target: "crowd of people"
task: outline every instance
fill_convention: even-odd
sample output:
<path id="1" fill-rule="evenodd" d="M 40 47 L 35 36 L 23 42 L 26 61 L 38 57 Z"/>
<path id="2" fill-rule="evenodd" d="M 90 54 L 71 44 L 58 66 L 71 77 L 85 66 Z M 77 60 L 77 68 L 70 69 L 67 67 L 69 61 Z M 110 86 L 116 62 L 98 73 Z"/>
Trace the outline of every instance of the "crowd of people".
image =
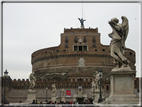
<path id="1" fill-rule="evenodd" d="M 93 101 L 90 97 L 90 99 L 83 101 L 53 101 L 55 102 L 51 101 L 43 102 L 39 102 L 36 100 L 32 100 L 34 101 L 27 107 L 30 107 L 31 104 L 35 107 L 36 107 L 36 103 L 38 107 L 38 105 L 42 106 L 43 104 L 43 107 L 47 107 L 45 106 L 50 107 L 93 107 L 89 105 L 93 104 Z M 9 101 L 8 103 L 4 103 L 3 102 L 2 107 L 6 105 L 4 104 L 8 105 L 7 104 L 9 105 Z M 20 102 L 23 106 L 25 104 L 20 101 L 19 102 L 19 103 L 20 105 Z"/>
<path id="2" fill-rule="evenodd" d="M 87 99 L 89 100 L 81 101 L 64 101 L 56 102 L 58 101 L 52 102 L 54 101 L 42 102 L 38 102 L 37 100 L 33 100 L 32 104 L 47 104 L 52 106 L 53 107 L 82 107 L 80 106 L 85 107 L 89 107 L 86 105 L 90 104 L 88 105 L 93 104 L 93 100 L 91 99 Z"/>

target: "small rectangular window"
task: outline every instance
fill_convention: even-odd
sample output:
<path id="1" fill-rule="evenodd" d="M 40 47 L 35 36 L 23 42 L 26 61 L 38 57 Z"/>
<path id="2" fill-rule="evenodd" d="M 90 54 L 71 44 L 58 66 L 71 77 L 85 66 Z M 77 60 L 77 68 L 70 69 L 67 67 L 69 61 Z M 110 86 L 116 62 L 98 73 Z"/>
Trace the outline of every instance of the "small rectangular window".
<path id="1" fill-rule="evenodd" d="M 95 38 L 94 36 L 92 41 L 95 42 L 96 42 Z"/>
<path id="2" fill-rule="evenodd" d="M 77 43 L 77 37 L 75 37 L 74 42 Z"/>
<path id="3" fill-rule="evenodd" d="M 106 86 L 106 90 L 109 90 L 109 86 Z"/>
<path id="4" fill-rule="evenodd" d="M 65 40 L 65 42 L 68 42 L 68 37 L 66 37 Z"/>
<path id="5" fill-rule="evenodd" d="M 79 51 L 82 51 L 82 46 L 79 46 Z"/>
<path id="6" fill-rule="evenodd" d="M 68 48 L 68 43 L 67 44 L 66 42 L 65 47 Z"/>
<path id="7" fill-rule="evenodd" d="M 82 47 L 82 45 L 78 45 L 78 47 L 76 44 L 74 47 L 73 45 L 73 50 L 76 51 L 88 51 L 87 45 L 83 45 Z"/>
<path id="8" fill-rule="evenodd" d="M 87 42 L 86 38 L 85 36 L 83 41 L 86 42 Z"/>
<path id="9" fill-rule="evenodd" d="M 74 46 L 74 51 L 77 51 L 77 46 Z"/>
<path id="10" fill-rule="evenodd" d="M 96 47 L 95 41 L 93 44 L 93 47 Z"/>
<path id="11" fill-rule="evenodd" d="M 84 47 L 84 51 L 87 51 L 87 46 L 82 46 Z"/>
<path id="12" fill-rule="evenodd" d="M 105 49 L 102 49 L 102 51 L 105 51 Z"/>

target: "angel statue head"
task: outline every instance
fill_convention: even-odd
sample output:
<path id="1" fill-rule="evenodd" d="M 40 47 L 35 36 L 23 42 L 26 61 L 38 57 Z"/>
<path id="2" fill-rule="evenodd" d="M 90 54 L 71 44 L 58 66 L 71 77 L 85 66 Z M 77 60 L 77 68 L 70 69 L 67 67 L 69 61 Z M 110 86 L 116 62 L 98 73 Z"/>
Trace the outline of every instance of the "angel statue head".
<path id="1" fill-rule="evenodd" d="M 114 22 L 117 23 L 120 21 L 115 17 L 110 20 Z"/>

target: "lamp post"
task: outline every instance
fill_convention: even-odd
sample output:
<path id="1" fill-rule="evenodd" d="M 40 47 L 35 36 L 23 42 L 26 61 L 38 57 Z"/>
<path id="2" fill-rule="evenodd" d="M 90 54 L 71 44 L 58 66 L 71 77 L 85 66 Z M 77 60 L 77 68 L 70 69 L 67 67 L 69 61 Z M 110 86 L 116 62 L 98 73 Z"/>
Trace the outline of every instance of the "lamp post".
<path id="1" fill-rule="evenodd" d="M 25 101 L 26 99 L 26 87 L 27 83 L 25 83 Z"/>
<path id="2" fill-rule="evenodd" d="M 102 72 L 103 72 L 100 68 L 99 72 L 100 80 L 100 98 L 98 99 L 98 103 L 101 103 L 103 101 L 101 91 L 101 84 Z"/>
<path id="3" fill-rule="evenodd" d="M 60 104 L 61 102 L 61 90 L 60 92 Z"/>
<path id="4" fill-rule="evenodd" d="M 48 102 L 47 97 L 47 91 L 48 87 L 46 85 L 46 101 L 44 102 Z"/>
<path id="5" fill-rule="evenodd" d="M 8 74 L 7 69 L 4 73 L 4 85 L 3 83 L 4 87 L 4 101 L 3 99 L 4 103 L 7 103 L 6 96 L 6 76 L 8 76 Z"/>

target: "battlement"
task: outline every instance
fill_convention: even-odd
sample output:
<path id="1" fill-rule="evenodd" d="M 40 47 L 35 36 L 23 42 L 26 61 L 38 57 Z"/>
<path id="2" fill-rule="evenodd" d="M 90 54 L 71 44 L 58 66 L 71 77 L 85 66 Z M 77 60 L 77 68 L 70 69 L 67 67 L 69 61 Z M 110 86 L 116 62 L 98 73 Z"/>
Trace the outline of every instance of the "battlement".
<path id="1" fill-rule="evenodd" d="M 87 28 L 82 28 L 84 29 L 80 28 L 72 28 L 72 27 L 69 29 L 64 28 L 64 32 L 65 34 L 68 33 L 85 33 L 83 34 L 88 33 L 98 33 L 98 28 L 89 28 L 91 27 Z"/>
<path id="2" fill-rule="evenodd" d="M 51 89 L 52 84 L 55 83 L 57 88 L 64 87 L 77 87 L 81 85 L 81 86 L 90 88 L 91 86 L 92 79 L 78 80 L 80 79 L 72 79 L 58 80 L 54 80 L 46 79 L 48 80 L 44 79 L 38 79 L 36 82 L 35 88 L 45 88 L 47 85 L 49 89 L 50 87 Z M 15 80 L 12 80 L 11 86 L 12 88 L 21 89 L 29 88 L 30 84 L 29 80 L 27 78 L 26 82 L 23 78 L 22 80 L 18 79 L 19 80 L 13 79 Z"/>
<path id="3" fill-rule="evenodd" d="M 93 76 L 92 78 L 84 79 L 77 78 L 73 79 L 75 78 L 70 78 L 63 80 L 57 80 L 43 79 L 39 79 L 36 81 L 35 90 L 36 88 L 40 88 L 40 89 L 48 87 L 48 88 L 52 88 L 52 84 L 55 83 L 56 87 L 59 88 L 67 88 L 65 87 L 72 88 L 77 88 L 78 86 L 82 86 L 84 88 L 91 88 L 92 86 L 91 84 L 93 80 Z M 11 87 L 17 89 L 26 89 L 24 88 L 28 89 L 30 85 L 29 80 L 30 79 L 26 79 L 26 81 L 23 80 L 25 79 L 20 80 L 19 78 L 18 81 L 15 79 L 13 81 L 12 79 Z M 110 82 L 110 80 L 108 79 L 104 79 L 106 80 L 102 80 L 102 86 L 109 86 Z M 139 82 L 139 78 L 135 78 L 135 88 L 138 88 Z"/>
<path id="4" fill-rule="evenodd" d="M 29 82 L 29 79 L 17 79 L 19 80 L 15 79 L 11 81 L 14 82 L 20 82 L 18 81 L 23 82 Z"/>

